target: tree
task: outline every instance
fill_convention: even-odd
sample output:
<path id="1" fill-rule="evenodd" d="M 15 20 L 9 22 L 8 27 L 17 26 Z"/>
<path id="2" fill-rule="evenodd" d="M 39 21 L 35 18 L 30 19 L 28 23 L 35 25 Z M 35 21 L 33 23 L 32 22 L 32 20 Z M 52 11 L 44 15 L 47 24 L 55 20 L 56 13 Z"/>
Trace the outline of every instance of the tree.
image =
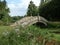
<path id="1" fill-rule="evenodd" d="M 28 7 L 27 16 L 36 16 L 37 14 L 38 9 L 37 11 L 37 6 L 35 6 L 35 5 L 32 0 L 31 2 L 30 0 L 30 3 Z"/>
<path id="2" fill-rule="evenodd" d="M 60 7 L 59 3 L 60 5 L 60 0 L 53 0 L 45 4 L 41 7 L 39 7 L 39 12 L 40 16 L 42 16 L 51 21 L 60 21 Z"/>
<path id="3" fill-rule="evenodd" d="M 45 0 L 45 2 L 48 2 L 52 0 L 50 0 Z"/>
<path id="4" fill-rule="evenodd" d="M 10 12 L 8 7 L 7 6 L 6 0 L 1 1 L 1 0 L 0 1 L 0 20 L 6 24 L 8 24 L 10 21 L 11 17 L 9 16 L 9 12 Z"/>
<path id="5" fill-rule="evenodd" d="M 24 17 L 22 16 L 13 16 L 12 19 L 12 23 L 13 23 L 21 19 L 22 18 Z"/>
<path id="6" fill-rule="evenodd" d="M 44 0 L 41 0 L 41 2 L 40 6 L 44 4 Z"/>

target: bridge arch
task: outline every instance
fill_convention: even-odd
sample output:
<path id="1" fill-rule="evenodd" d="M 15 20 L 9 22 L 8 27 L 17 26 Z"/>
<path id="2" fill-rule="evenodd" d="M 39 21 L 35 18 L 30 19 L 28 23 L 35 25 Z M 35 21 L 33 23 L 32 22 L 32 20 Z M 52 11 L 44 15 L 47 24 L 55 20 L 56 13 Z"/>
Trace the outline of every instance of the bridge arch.
<path id="1" fill-rule="evenodd" d="M 45 22 L 48 22 L 46 19 L 40 16 L 39 17 L 37 16 L 31 16 L 29 17 L 25 17 L 11 25 L 12 26 L 19 26 L 20 25 L 24 27 L 32 25 L 35 23 L 40 22 L 46 25 L 48 24 Z"/>
<path id="2" fill-rule="evenodd" d="M 42 21 L 38 21 L 37 20 L 33 21 L 31 24 L 30 22 L 28 26 L 36 24 L 37 26 L 44 27 L 45 26 L 46 28 L 47 24 L 47 23 Z"/>

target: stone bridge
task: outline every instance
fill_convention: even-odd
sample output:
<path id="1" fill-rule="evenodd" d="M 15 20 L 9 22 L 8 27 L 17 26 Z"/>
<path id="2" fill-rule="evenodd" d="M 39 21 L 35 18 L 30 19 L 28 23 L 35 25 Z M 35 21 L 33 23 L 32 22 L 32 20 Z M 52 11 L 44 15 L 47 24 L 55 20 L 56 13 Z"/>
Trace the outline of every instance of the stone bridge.
<path id="1" fill-rule="evenodd" d="M 40 16 L 27 16 L 29 17 L 25 17 L 23 18 L 18 21 L 17 21 L 11 25 L 9 26 L 17 27 L 15 26 L 20 26 L 24 27 L 29 26 L 35 23 L 40 22 L 46 25 L 47 25 L 47 23 L 48 21 L 44 18 Z"/>

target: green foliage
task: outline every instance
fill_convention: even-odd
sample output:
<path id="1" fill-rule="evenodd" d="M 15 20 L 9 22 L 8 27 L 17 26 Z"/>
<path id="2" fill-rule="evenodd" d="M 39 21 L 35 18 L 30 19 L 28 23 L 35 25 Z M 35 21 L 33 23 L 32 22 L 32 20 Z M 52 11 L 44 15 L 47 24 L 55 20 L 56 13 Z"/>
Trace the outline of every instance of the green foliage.
<path id="1" fill-rule="evenodd" d="M 30 26 L 30 27 L 28 27 L 28 28 L 24 29 L 23 28 L 17 28 L 13 30 L 11 29 L 10 31 L 8 31 L 10 29 L 8 26 L 7 28 L 5 27 L 0 28 L 2 30 L 3 28 L 6 28 L 6 30 L 5 31 L 2 31 L 2 33 L 0 33 L 0 41 L 1 42 L 0 45 L 40 45 L 41 44 L 42 45 L 44 41 L 44 38 L 45 40 L 52 40 L 54 38 L 55 34 L 50 33 L 49 31 L 47 31 L 48 29 L 41 29 L 34 26 Z M 42 38 L 38 38 L 42 36 Z M 9 28 L 8 30 L 7 28 Z M 41 40 L 43 38 L 43 40 Z M 0 31 L 1 32 L 1 31 Z M 56 37 L 55 37 L 56 38 Z M 43 42 L 42 41 L 43 41 Z"/>
<path id="2" fill-rule="evenodd" d="M 11 23 L 11 17 L 9 15 L 9 11 L 10 13 L 8 6 L 7 8 L 7 4 L 5 0 L 1 1 L 0 2 L 0 21 L 4 22 L 3 23 L 3 25 L 8 25 L 9 23 L 10 21 Z"/>
<path id="3" fill-rule="evenodd" d="M 36 7 L 35 5 L 31 0 L 30 3 L 28 7 L 27 16 L 36 16 L 38 13 L 37 5 Z"/>
<path id="4" fill-rule="evenodd" d="M 12 18 L 12 22 L 15 22 L 21 19 L 22 18 L 24 17 L 22 16 L 12 16 L 14 17 L 10 17 Z"/>
<path id="5" fill-rule="evenodd" d="M 41 0 L 40 6 L 42 6 L 44 4 L 44 0 Z"/>
<path id="6" fill-rule="evenodd" d="M 60 7 L 59 3 L 60 5 L 60 0 L 53 0 L 45 4 L 40 7 L 39 8 L 39 12 L 40 16 L 42 16 L 51 21 L 60 21 Z"/>
<path id="7" fill-rule="evenodd" d="M 60 22 L 49 22 L 48 24 L 48 28 L 58 28 L 56 29 L 60 28 Z"/>

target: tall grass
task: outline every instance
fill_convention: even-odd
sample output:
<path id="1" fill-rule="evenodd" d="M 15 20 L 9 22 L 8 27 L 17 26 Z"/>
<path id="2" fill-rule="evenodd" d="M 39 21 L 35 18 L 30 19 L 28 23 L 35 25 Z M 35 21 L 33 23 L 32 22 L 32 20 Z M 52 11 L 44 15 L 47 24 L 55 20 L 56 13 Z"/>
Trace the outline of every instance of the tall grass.
<path id="1" fill-rule="evenodd" d="M 49 41 L 49 40 L 53 39 L 54 35 L 48 32 L 50 31 L 47 31 L 47 28 L 45 31 L 41 31 L 43 30 L 34 26 L 31 26 L 25 29 L 21 27 L 19 28 L 13 29 L 15 30 L 7 31 L 3 31 L 0 35 L 0 45 L 43 45 L 44 41 L 43 40 L 45 39 Z"/>

